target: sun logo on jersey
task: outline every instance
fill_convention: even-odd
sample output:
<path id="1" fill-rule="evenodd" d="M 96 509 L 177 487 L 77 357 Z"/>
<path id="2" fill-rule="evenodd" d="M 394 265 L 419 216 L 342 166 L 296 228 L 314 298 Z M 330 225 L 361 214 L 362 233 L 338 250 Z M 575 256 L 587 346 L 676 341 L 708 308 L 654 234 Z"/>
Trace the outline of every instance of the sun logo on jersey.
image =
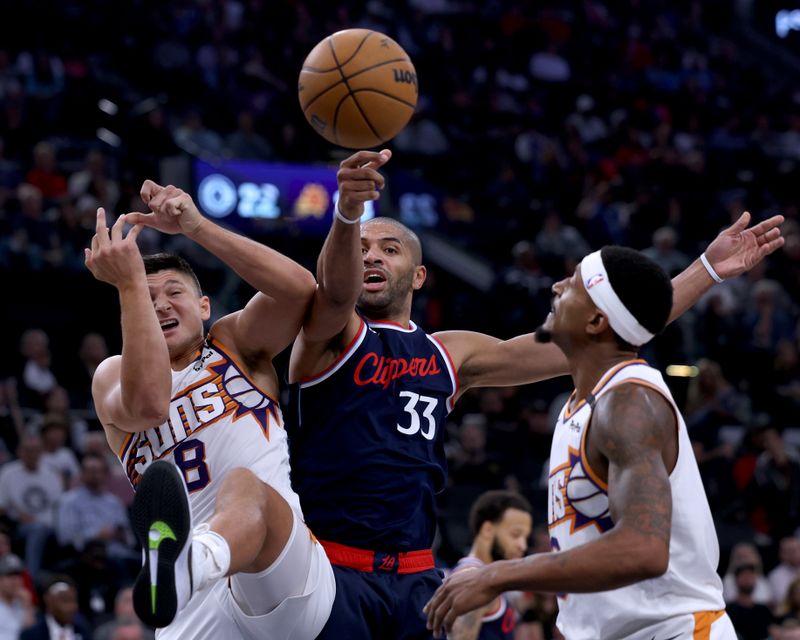
<path id="1" fill-rule="evenodd" d="M 269 439 L 269 432 L 270 416 L 276 424 L 280 424 L 279 410 L 277 404 L 268 396 L 254 386 L 235 365 L 226 360 L 222 360 L 206 367 L 210 373 L 220 375 L 224 398 L 226 394 L 226 413 L 232 410 L 234 422 L 245 415 L 251 414 L 262 429 L 267 439 Z"/>
<path id="2" fill-rule="evenodd" d="M 566 521 L 570 522 L 570 533 L 574 533 L 588 526 L 595 525 L 601 533 L 609 530 L 614 526 L 609 511 L 608 495 L 604 489 L 595 482 L 587 471 L 579 450 L 569 447 L 569 457 L 568 461 L 552 470 L 549 479 L 549 524 L 551 528 Z"/>

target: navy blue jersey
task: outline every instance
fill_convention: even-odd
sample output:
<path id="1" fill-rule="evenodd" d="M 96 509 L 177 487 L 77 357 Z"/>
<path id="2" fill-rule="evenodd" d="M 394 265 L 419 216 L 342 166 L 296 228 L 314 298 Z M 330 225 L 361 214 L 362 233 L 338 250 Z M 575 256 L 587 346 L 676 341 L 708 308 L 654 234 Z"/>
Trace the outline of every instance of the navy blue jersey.
<path id="1" fill-rule="evenodd" d="M 498 599 L 498 606 L 491 611 L 486 612 L 482 619 L 480 630 L 477 640 L 513 640 L 517 616 L 515 611 L 505 594 L 501 594 Z M 468 556 L 460 560 L 453 569 L 453 574 L 467 567 L 480 567 L 485 565 L 475 557 Z"/>
<path id="2" fill-rule="evenodd" d="M 288 424 L 293 485 L 299 495 L 307 524 L 318 538 L 358 548 L 399 552 L 430 548 L 435 532 L 435 494 L 444 489 L 447 471 L 443 443 L 444 419 L 452 408 L 457 385 L 450 358 L 441 344 L 412 323 L 409 330 L 393 323 L 362 323 L 357 336 L 335 363 L 319 375 L 292 386 Z"/>

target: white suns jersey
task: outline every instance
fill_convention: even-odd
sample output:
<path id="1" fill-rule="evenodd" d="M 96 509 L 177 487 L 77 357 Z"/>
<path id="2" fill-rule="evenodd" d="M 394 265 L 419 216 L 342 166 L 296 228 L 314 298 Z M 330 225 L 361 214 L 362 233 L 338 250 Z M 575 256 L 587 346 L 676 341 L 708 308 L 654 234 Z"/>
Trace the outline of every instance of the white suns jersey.
<path id="1" fill-rule="evenodd" d="M 224 476 L 234 468 L 245 467 L 277 491 L 298 514 L 302 514 L 297 494 L 291 488 L 287 438 L 279 403 L 255 386 L 240 366 L 219 343 L 209 338 L 198 358 L 183 370 L 172 372 L 172 395 L 168 420 L 158 427 L 129 435 L 118 455 L 134 489 L 142 474 L 154 460 L 163 459 L 174 463 L 182 473 L 186 483 L 195 526 L 212 517 L 217 492 Z"/>
<path id="2" fill-rule="evenodd" d="M 672 493 L 672 515 L 668 570 L 662 576 L 610 591 L 595 593 L 559 594 L 558 627 L 568 640 L 649 640 L 662 637 L 664 628 L 675 618 L 724 609 L 721 581 L 716 571 L 719 558 L 719 549 L 714 524 L 685 424 L 660 373 L 640 359 L 621 363 L 607 371 L 590 394 L 596 399 L 620 383 L 637 383 L 656 389 L 671 403 L 678 422 L 678 459 L 669 479 Z M 549 533 L 553 550 L 567 550 L 594 540 L 615 526 L 609 511 L 607 485 L 590 469 L 585 452 L 586 436 L 594 402 L 582 401 L 569 412 L 569 400 L 560 413 L 552 441 L 549 477 Z"/>

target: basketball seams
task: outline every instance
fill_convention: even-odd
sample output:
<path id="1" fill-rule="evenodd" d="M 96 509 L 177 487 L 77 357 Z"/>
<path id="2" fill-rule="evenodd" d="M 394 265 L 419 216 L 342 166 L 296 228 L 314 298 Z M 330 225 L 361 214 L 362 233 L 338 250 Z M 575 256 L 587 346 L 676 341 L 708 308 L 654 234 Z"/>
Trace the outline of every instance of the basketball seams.
<path id="1" fill-rule="evenodd" d="M 361 74 L 389 64 L 393 64 L 403 62 L 410 62 L 407 56 L 384 61 L 367 67 L 353 73 L 346 78 L 351 79 Z M 304 105 L 301 105 L 302 110 L 305 111 L 318 99 L 331 90 L 341 85 L 345 80 L 340 80 L 327 87 L 315 96 Z M 318 73 L 326 73 L 337 70 L 337 68 L 326 70 L 315 71 L 308 68 L 303 68 L 301 72 Z"/>
<path id="2" fill-rule="evenodd" d="M 394 95 L 384 91 L 378 89 L 370 88 L 362 88 L 351 91 L 352 94 L 365 92 L 374 93 L 381 95 L 385 97 L 390 98 L 403 104 L 413 109 L 416 108 L 416 105 Z"/>
<path id="3" fill-rule="evenodd" d="M 378 133 L 370 122 L 361 106 L 356 99 L 350 86 L 347 78 L 342 69 L 342 64 L 340 64 L 331 38 L 329 38 L 328 43 L 333 56 L 348 92 L 347 96 L 343 97 L 337 105 L 334 116 L 333 129 L 334 138 L 338 143 L 337 122 L 338 114 L 342 104 L 348 97 L 352 97 L 354 104 L 369 128 L 378 140 L 382 142 L 383 138 Z"/>

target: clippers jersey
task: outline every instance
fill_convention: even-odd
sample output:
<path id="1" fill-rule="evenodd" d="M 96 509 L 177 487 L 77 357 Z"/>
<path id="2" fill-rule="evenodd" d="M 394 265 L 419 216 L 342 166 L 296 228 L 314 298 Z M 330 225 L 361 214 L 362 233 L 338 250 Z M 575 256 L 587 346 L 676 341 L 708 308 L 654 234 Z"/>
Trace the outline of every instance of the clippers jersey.
<path id="1" fill-rule="evenodd" d="M 677 624 L 682 618 L 695 616 L 695 624 L 710 611 L 723 616 L 722 583 L 716 571 L 719 558 L 719 548 L 712 517 L 685 424 L 660 373 L 640 359 L 621 363 L 607 371 L 595 387 L 588 402 L 581 401 L 570 414 L 568 401 L 559 415 L 551 448 L 549 480 L 549 532 L 554 550 L 567 550 L 594 540 L 615 525 L 609 514 L 607 486 L 591 469 L 586 458 L 585 446 L 594 400 L 621 383 L 636 383 L 654 389 L 667 399 L 676 416 L 678 432 L 678 456 L 676 464 L 669 477 L 672 495 L 672 514 L 668 569 L 664 575 L 610 591 L 559 595 L 558 627 L 569 640 L 649 640 L 671 636 L 665 631 L 685 628 Z M 679 633 L 676 638 L 686 637 Z"/>
<path id="2" fill-rule="evenodd" d="M 218 342 L 208 338 L 198 358 L 181 371 L 172 371 L 172 395 L 168 420 L 158 427 L 127 436 L 119 455 L 123 466 L 134 489 L 148 465 L 154 460 L 164 459 L 174 463 L 183 474 L 186 482 L 194 524 L 204 523 L 213 515 L 216 495 L 222 479 L 234 468 L 245 467 L 277 491 L 297 513 L 301 514 L 298 497 L 291 488 L 289 473 L 288 446 L 280 408 L 275 400 L 255 386 L 241 367 Z"/>
<path id="3" fill-rule="evenodd" d="M 300 494 L 307 524 L 320 539 L 360 548 L 398 552 L 431 548 L 435 531 L 435 494 L 444 489 L 447 474 L 442 433 L 446 415 L 450 412 L 457 387 L 454 370 L 443 346 L 412 323 L 409 330 L 392 323 L 368 323 L 363 320 L 358 333 L 339 358 L 321 374 L 291 386 L 290 442 L 294 489 Z"/>
<path id="4" fill-rule="evenodd" d="M 514 609 L 505 594 L 501 594 L 498 599 L 500 604 L 496 610 L 487 612 L 483 615 L 480 630 L 476 640 L 513 640 L 517 617 Z M 454 574 L 467 567 L 481 567 L 486 565 L 476 557 L 468 556 L 458 561 L 452 572 Z"/>

